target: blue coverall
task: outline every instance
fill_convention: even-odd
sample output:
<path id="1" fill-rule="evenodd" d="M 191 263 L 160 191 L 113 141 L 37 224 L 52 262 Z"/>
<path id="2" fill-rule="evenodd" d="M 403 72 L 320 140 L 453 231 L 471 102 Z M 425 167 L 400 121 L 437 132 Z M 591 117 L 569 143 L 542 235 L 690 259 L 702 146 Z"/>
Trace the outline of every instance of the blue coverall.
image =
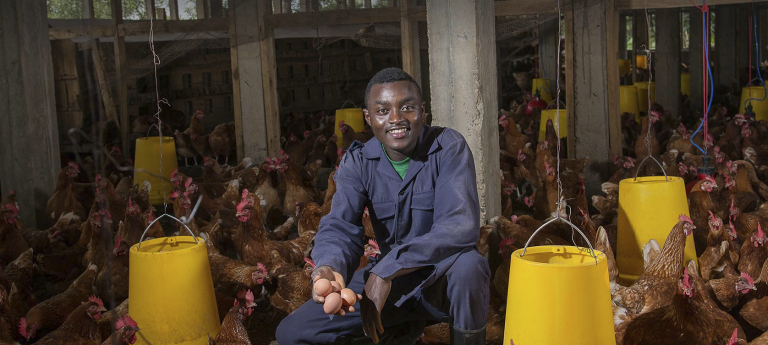
<path id="1" fill-rule="evenodd" d="M 465 140 L 455 129 L 424 126 L 405 177 L 401 179 L 387 158 L 380 142 L 374 137 L 364 145 L 354 142 L 344 157 L 335 175 L 337 190 L 333 198 L 332 211 L 321 220 L 312 255 L 317 267 L 326 265 L 338 271 L 355 293 L 362 293 L 368 274 L 373 273 L 386 280 L 401 269 L 419 268 L 414 272 L 395 278 L 381 318 L 384 327 L 412 320 L 428 320 L 451 323 L 462 330 L 476 330 L 485 326 L 488 312 L 490 272 L 487 261 L 476 249 L 479 232 L 479 206 L 473 157 Z M 277 340 L 280 345 L 333 343 L 338 336 L 363 336 L 362 323 L 359 312 L 359 303 L 355 306 L 356 312 L 331 318 L 323 312 L 323 306 L 310 300 L 282 321 L 277 330 Z M 371 220 L 381 252 L 380 258 L 355 273 L 364 251 L 364 231 L 361 225 L 361 218 L 366 206 L 369 210 Z"/>

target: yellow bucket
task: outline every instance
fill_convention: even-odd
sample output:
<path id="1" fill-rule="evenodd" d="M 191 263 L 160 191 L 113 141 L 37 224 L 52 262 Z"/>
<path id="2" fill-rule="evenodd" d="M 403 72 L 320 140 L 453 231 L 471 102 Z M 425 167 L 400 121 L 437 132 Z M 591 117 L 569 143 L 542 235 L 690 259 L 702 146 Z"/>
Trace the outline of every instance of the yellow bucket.
<path id="1" fill-rule="evenodd" d="M 690 97 L 690 74 L 688 73 L 682 73 L 680 78 L 681 88 L 681 92 L 682 94 Z"/>
<path id="2" fill-rule="evenodd" d="M 619 62 L 619 73 L 620 77 L 627 75 L 631 72 L 631 64 L 630 60 L 626 59 L 620 59 Z"/>
<path id="3" fill-rule="evenodd" d="M 178 166 L 174 139 L 171 137 L 163 137 L 162 144 L 159 137 L 145 137 L 136 139 L 134 183 L 141 185 L 145 180 L 150 182 L 151 188 L 149 197 L 150 201 L 153 205 L 163 205 L 163 184 L 167 198 L 173 191 L 173 184 L 168 180 L 162 181 L 157 176 L 161 175 L 160 170 L 160 150 L 162 150 L 162 174 L 166 179 L 170 179 L 171 174 Z M 145 169 L 145 172 L 139 169 Z"/>
<path id="4" fill-rule="evenodd" d="M 636 58 L 636 64 L 638 68 L 647 69 L 647 56 L 645 55 L 637 55 Z"/>
<path id="5" fill-rule="evenodd" d="M 642 253 L 643 247 L 649 240 L 654 239 L 662 246 L 681 214 L 690 215 L 683 178 L 669 176 L 667 182 L 664 176 L 648 176 L 635 179 L 631 178 L 620 181 L 619 188 L 619 210 L 616 258 L 620 279 L 626 283 L 634 282 L 644 270 L 644 262 Z M 693 237 L 689 236 L 686 240 L 686 246 L 684 252 L 684 262 L 691 260 L 697 260 Z"/>
<path id="6" fill-rule="evenodd" d="M 191 235 L 153 239 L 136 244 L 130 248 L 129 265 L 129 314 L 142 328 L 137 334 L 137 344 L 166 345 L 208 345 L 208 334 L 214 337 L 218 334 L 220 327 L 218 312 L 205 242 L 200 238 L 194 239 Z"/>
<path id="7" fill-rule="evenodd" d="M 539 141 L 544 140 L 546 132 L 546 126 L 547 120 L 552 120 L 554 125 L 557 120 L 556 118 L 559 118 L 559 130 L 555 126 L 556 132 L 561 139 L 567 137 L 567 121 L 567 113 L 566 109 L 561 108 L 559 111 L 559 117 L 558 114 L 558 110 L 554 109 L 542 110 L 541 113 L 540 124 Z"/>
<path id="8" fill-rule="evenodd" d="M 639 113 L 638 100 L 638 94 L 636 86 L 632 85 L 633 86 L 620 86 L 620 107 L 621 113 L 630 113 L 636 117 Z"/>
<path id="9" fill-rule="evenodd" d="M 609 279 L 606 254 L 595 250 L 597 264 L 589 249 L 570 246 L 539 246 L 528 248 L 524 256 L 521 256 L 523 249 L 515 251 L 511 256 L 504 339 L 503 344 L 510 344 L 513 340 L 515 345 L 552 344 L 587 345 L 614 345 L 615 341 Z"/>
<path id="10" fill-rule="evenodd" d="M 362 109 L 358 108 L 348 108 L 344 109 L 337 109 L 335 115 L 335 133 L 338 138 L 337 142 L 337 146 L 341 147 L 343 143 L 342 139 L 342 134 L 339 125 L 343 120 L 346 125 L 349 125 L 356 133 L 360 133 L 365 129 L 364 118 L 363 114 Z"/>
<path id="11" fill-rule="evenodd" d="M 649 82 L 636 82 L 635 85 L 637 88 L 638 106 L 640 112 L 648 112 L 649 106 L 648 100 L 649 94 Z M 651 104 L 655 103 L 655 83 L 650 81 L 650 96 Z"/>
<path id="12" fill-rule="evenodd" d="M 538 91 L 541 99 L 548 104 L 552 101 L 551 88 L 549 79 L 540 78 L 536 78 L 532 80 L 532 97 Z"/>
<path id="13" fill-rule="evenodd" d="M 768 121 L 768 98 L 762 100 L 764 97 L 764 90 L 763 86 L 752 86 L 743 88 L 740 104 L 740 114 L 746 113 L 745 104 L 748 100 L 752 107 L 752 110 L 755 114 L 755 120 L 759 121 L 761 120 Z M 749 100 L 751 98 L 755 98 L 756 99 Z"/>

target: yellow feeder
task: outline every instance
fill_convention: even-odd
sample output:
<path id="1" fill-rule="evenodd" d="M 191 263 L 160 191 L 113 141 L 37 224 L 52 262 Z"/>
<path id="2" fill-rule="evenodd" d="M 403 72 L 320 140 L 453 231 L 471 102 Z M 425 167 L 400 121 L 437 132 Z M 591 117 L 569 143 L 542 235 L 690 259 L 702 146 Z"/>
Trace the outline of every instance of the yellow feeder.
<path id="1" fill-rule="evenodd" d="M 644 262 L 642 252 L 649 240 L 654 239 L 662 246 L 681 214 L 690 215 L 684 182 L 680 177 L 650 176 L 631 178 L 622 180 L 619 185 L 619 201 L 618 228 L 616 258 L 619 271 L 619 276 L 622 282 L 629 284 L 635 281 L 644 270 Z M 689 236 L 686 240 L 686 244 L 684 252 L 684 262 L 691 260 L 697 260 L 693 237 Z"/>
<path id="2" fill-rule="evenodd" d="M 681 83 L 681 92 L 682 94 L 690 97 L 690 74 L 688 73 L 683 73 L 682 72 L 680 81 Z"/>
<path id="3" fill-rule="evenodd" d="M 150 201 L 153 205 L 163 205 L 163 185 L 165 190 L 165 196 L 168 197 L 173 191 L 173 185 L 169 180 L 172 172 L 177 169 L 177 161 L 174 138 L 170 137 L 163 137 L 162 142 L 159 137 L 146 137 L 136 139 L 134 183 L 140 185 L 145 181 L 149 181 L 151 185 L 151 189 L 149 197 Z M 163 181 L 158 177 L 161 175 L 159 162 L 161 161 L 160 150 L 162 150 L 162 175 L 167 179 Z"/>
<path id="4" fill-rule="evenodd" d="M 188 236 L 180 236 L 154 239 L 138 243 L 130 248 L 129 265 L 129 313 L 142 329 L 137 334 L 137 344 L 166 345 L 208 345 L 208 334 L 214 337 L 218 334 L 220 327 L 218 312 L 206 247 L 204 239 Z"/>
<path id="5" fill-rule="evenodd" d="M 548 104 L 552 101 L 551 88 L 549 79 L 540 78 L 536 78 L 532 80 L 532 95 L 535 95 L 538 90 L 541 99 Z"/>
<path id="6" fill-rule="evenodd" d="M 647 69 L 647 56 L 645 55 L 637 55 L 636 58 L 636 64 L 638 68 Z"/>
<path id="7" fill-rule="evenodd" d="M 619 62 L 619 71 L 620 77 L 622 77 L 628 75 L 631 71 L 631 61 L 627 59 L 620 59 Z"/>
<path id="8" fill-rule="evenodd" d="M 638 106 L 640 112 L 648 112 L 649 106 L 648 100 L 649 96 L 649 82 L 636 82 L 635 85 L 637 87 L 638 99 Z M 655 83 L 650 81 L 650 98 L 651 104 L 655 103 Z"/>
<path id="9" fill-rule="evenodd" d="M 528 345 L 541 344 L 598 345 L 614 345 L 615 341 L 609 279 L 606 254 L 594 250 L 594 258 L 589 248 L 580 248 L 572 246 L 540 246 L 528 248 L 523 256 L 524 249 L 517 250 L 511 255 L 504 339 L 503 344 Z"/>
<path id="10" fill-rule="evenodd" d="M 768 98 L 762 100 L 765 94 L 763 86 L 752 86 L 743 88 L 740 104 L 740 114 L 746 113 L 745 102 L 752 105 L 752 110 L 755 114 L 755 120 L 759 121 L 762 120 L 768 121 Z"/>
<path id="11" fill-rule="evenodd" d="M 636 86 L 632 85 L 633 86 L 620 86 L 620 109 L 621 113 L 629 113 L 636 117 L 639 113 L 638 100 L 638 94 Z"/>
<path id="12" fill-rule="evenodd" d="M 559 111 L 559 117 L 557 109 L 549 109 L 541 111 L 539 141 L 544 140 L 546 132 L 546 126 L 547 120 L 552 120 L 554 126 L 557 117 L 559 120 L 559 129 L 555 127 L 556 132 L 560 138 L 566 138 L 568 133 L 567 128 L 567 113 L 566 109 L 561 108 Z"/>
<path id="13" fill-rule="evenodd" d="M 335 133 L 338 139 L 337 142 L 337 146 L 341 147 L 343 143 L 342 139 L 342 134 L 339 126 L 342 120 L 344 124 L 348 125 L 357 133 L 361 132 L 365 129 L 364 116 L 361 108 L 347 108 L 345 109 L 337 109 L 335 113 Z"/>

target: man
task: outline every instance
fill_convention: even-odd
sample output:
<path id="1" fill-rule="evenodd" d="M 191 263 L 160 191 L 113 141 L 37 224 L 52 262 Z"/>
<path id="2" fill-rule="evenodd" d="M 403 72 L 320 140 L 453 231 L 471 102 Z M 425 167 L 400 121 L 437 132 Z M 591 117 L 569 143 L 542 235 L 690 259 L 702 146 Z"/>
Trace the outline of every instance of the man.
<path id="1" fill-rule="evenodd" d="M 330 344 L 365 335 L 377 343 L 386 328 L 407 322 L 415 324 L 426 320 L 451 323 L 451 344 L 485 344 L 485 329 L 489 299 L 489 269 L 487 261 L 475 248 L 479 235 L 479 207 L 473 158 L 467 143 L 459 133 L 449 128 L 430 127 L 424 124 L 426 116 L 419 86 L 410 75 L 397 68 L 387 68 L 376 74 L 366 88 L 364 116 L 376 136 L 364 145 L 356 142 L 350 146 L 335 174 L 337 188 L 330 213 L 321 220 L 312 255 L 317 267 L 312 274 L 313 281 L 322 278 L 334 280 L 363 296 L 353 308 L 344 308 L 331 318 L 323 312 L 323 297 L 316 296 L 282 321 L 277 331 L 278 344 Z M 367 206 L 382 256 L 377 261 L 356 272 L 364 251 L 364 231 L 361 227 L 361 216 Z"/>

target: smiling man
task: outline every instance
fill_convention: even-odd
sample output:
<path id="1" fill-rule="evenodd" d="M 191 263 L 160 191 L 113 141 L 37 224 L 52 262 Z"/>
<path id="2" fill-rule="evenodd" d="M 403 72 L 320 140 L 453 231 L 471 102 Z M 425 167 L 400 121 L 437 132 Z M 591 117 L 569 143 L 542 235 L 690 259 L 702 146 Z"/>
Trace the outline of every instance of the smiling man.
<path id="1" fill-rule="evenodd" d="M 323 297 L 316 296 L 282 321 L 277 331 L 278 344 L 342 344 L 356 337 L 368 336 L 375 342 L 396 339 L 398 326 L 407 323 L 411 328 L 410 334 L 420 335 L 425 321 L 451 323 L 451 344 L 485 344 L 485 330 L 489 300 L 489 269 L 487 261 L 475 248 L 479 235 L 479 207 L 473 156 L 463 137 L 453 129 L 428 126 L 420 88 L 411 76 L 396 67 L 377 72 L 367 86 L 363 113 L 375 136 L 365 144 L 353 143 L 344 157 L 335 175 L 337 191 L 333 198 L 332 211 L 321 220 L 312 255 L 317 267 L 312 274 L 313 281 L 322 278 L 334 280 L 363 296 L 354 307 L 344 308 L 332 318 L 323 312 Z M 367 206 L 382 256 L 356 272 L 364 251 L 364 233 L 360 219 Z"/>

